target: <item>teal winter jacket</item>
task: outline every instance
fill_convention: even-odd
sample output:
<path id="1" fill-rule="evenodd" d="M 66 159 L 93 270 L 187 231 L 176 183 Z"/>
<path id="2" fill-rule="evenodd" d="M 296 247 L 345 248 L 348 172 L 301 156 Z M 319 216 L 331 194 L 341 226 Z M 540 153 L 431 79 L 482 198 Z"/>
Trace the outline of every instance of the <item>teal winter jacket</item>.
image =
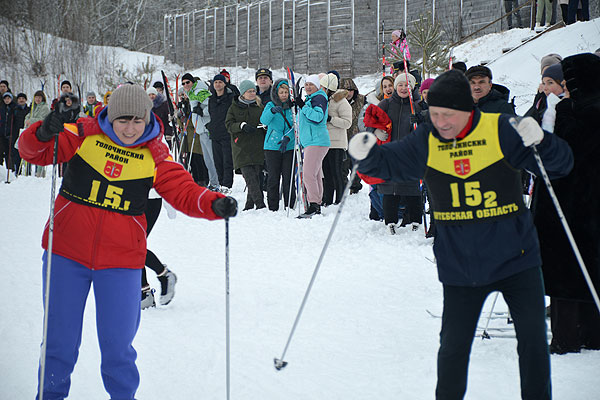
<path id="1" fill-rule="evenodd" d="M 328 102 L 326 93 L 321 88 L 318 91 L 305 97 L 305 105 L 298 114 L 299 126 L 299 139 L 302 147 L 317 146 L 326 147 L 330 147 L 330 140 L 327 128 L 328 108 Z"/>
<path id="2" fill-rule="evenodd" d="M 295 141 L 292 112 L 290 107 L 291 103 L 289 100 L 284 104 L 280 100 L 276 90 L 278 89 L 280 82 L 285 81 L 282 79 L 278 79 L 273 86 L 271 96 L 272 100 L 266 105 L 260 118 L 260 122 L 267 127 L 267 131 L 264 143 L 264 150 L 279 150 L 280 146 L 278 143 L 281 141 L 284 135 L 289 137 L 290 141 L 286 147 L 286 151 L 293 150 Z M 274 106 L 279 106 L 283 108 L 283 116 L 281 112 L 273 113 L 272 110 Z"/>

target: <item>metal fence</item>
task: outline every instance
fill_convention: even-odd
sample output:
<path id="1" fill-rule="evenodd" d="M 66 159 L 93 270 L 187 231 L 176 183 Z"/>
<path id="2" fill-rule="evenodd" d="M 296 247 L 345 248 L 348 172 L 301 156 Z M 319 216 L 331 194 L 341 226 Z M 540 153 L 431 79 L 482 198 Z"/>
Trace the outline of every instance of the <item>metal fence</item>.
<path id="1" fill-rule="evenodd" d="M 183 14 L 169 14 L 164 16 L 164 46 L 166 58 L 189 69 L 204 66 L 238 66 L 254 68 L 264 67 L 277 68 L 289 66 L 301 73 L 321 72 L 334 69 L 345 75 L 354 76 L 373 72 L 380 68 L 381 37 L 381 24 L 385 22 L 385 41 L 389 41 L 391 31 L 400 28 L 411 29 L 423 13 L 430 12 L 445 30 L 447 42 L 451 42 L 476 30 L 504 14 L 503 0 L 263 0 L 193 11 Z M 486 29 L 481 34 L 502 30 L 501 21 Z M 411 49 L 411 53 L 418 55 L 420 49 Z"/>

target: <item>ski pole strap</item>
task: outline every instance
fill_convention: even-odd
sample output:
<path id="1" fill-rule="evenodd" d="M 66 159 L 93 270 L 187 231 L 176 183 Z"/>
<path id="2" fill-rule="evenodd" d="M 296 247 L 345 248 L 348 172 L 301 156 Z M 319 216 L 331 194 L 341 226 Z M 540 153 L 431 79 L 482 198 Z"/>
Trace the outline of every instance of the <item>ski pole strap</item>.
<path id="1" fill-rule="evenodd" d="M 280 113 L 282 116 L 285 122 L 289 129 L 290 128 L 291 130 L 292 126 L 288 120 L 287 119 L 282 109 L 280 112 Z"/>

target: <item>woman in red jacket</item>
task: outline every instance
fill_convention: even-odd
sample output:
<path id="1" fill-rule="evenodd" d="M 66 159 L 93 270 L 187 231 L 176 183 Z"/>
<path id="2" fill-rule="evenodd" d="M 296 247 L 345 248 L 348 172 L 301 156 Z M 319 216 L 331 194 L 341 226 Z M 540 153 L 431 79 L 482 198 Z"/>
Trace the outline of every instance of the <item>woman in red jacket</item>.
<path id="1" fill-rule="evenodd" d="M 35 123 L 22 134 L 19 147 L 22 158 L 37 165 L 52 164 L 54 139 L 58 135 L 58 163 L 68 162 L 60 191 L 55 201 L 54 226 L 46 343 L 44 385 L 37 392 L 43 391 L 45 399 L 62 399 L 68 395 L 71 374 L 78 356 L 85 304 L 91 284 L 94 288 L 98 337 L 102 357 L 101 372 L 105 388 L 113 399 L 133 399 L 139 383 L 139 375 L 135 364 L 136 352 L 132 345 L 140 320 L 139 294 L 141 287 L 141 274 L 146 255 L 146 220 L 144 214 L 149 192 L 152 187 L 174 207 L 188 215 L 212 220 L 234 216 L 238 206 L 234 199 L 198 186 L 182 166 L 173 161 L 166 146 L 161 141 L 164 127 L 151 112 L 152 104 L 141 86 L 128 84 L 120 87 L 112 94 L 108 107 L 102 110 L 96 119 L 82 118 L 74 124 L 64 124 L 63 114 L 69 111 L 65 103 L 59 103 L 57 108 L 42 121 Z M 48 230 L 47 226 L 43 236 L 43 248 L 48 249 Z M 47 251 L 44 255 L 44 288 L 46 283 Z"/>

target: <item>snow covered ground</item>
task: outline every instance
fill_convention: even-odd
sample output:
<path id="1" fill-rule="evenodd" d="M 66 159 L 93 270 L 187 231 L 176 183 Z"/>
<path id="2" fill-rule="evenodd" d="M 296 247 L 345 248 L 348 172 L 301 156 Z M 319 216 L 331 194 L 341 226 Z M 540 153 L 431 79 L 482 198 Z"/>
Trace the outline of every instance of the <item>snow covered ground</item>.
<path id="1" fill-rule="evenodd" d="M 287 217 L 284 211 L 274 213 L 264 210 L 243 212 L 230 222 L 231 399 L 433 399 L 440 320 L 426 313 L 441 314 L 442 296 L 431 248 L 432 240 L 404 229 L 396 237 L 387 234 L 382 224 L 368 220 L 368 195 L 366 186 L 360 193 L 349 197 L 287 355 L 288 366 L 278 373 L 273 367 L 273 357 L 280 357 L 295 316 L 338 207 L 324 208 L 324 215 L 306 221 Z M 172 304 L 144 311 L 135 344 L 141 377 L 139 399 L 225 399 L 225 318 L 224 223 L 192 219 L 180 214 L 171 221 L 163 211 L 147 244 L 180 278 Z M 50 178 L 20 177 L 8 185 L 0 184 L 0 204 L 4 205 L 0 225 L 0 264 L 3 272 L 0 287 L 0 399 L 26 399 L 35 397 L 39 345 L 42 333 L 41 256 L 40 240 L 50 203 Z M 499 83 L 513 84 L 531 100 L 539 79 L 539 57 L 554 50 L 564 56 L 600 47 L 599 20 L 577 24 L 549 34 L 491 64 L 495 76 L 515 79 Z M 513 338 L 474 339 L 467 399 L 503 400 L 520 398 L 516 344 Z M 600 351 L 584 351 L 580 354 L 552 356 L 553 397 L 563 400 L 598 400 L 597 373 L 600 363 Z M 88 300 L 80 357 L 72 377 L 71 399 L 106 399 L 99 372 L 99 353 L 95 330 L 93 293 Z M 454 52 L 470 65 L 493 57 L 492 50 L 499 52 L 505 44 L 494 38 L 485 37 L 474 41 L 479 45 Z M 241 203 L 245 198 L 243 178 L 236 175 L 233 194 Z M 253 76 L 253 70 L 234 70 L 234 81 Z M 196 73 L 207 78 L 218 72 L 218 68 L 203 68 Z M 511 329 L 503 319 L 493 319 L 489 326 Z M 520 43 L 519 30 L 505 34 Z M 507 307 L 500 299 L 495 311 L 504 311 Z M 158 288 L 158 282 L 150 271 L 151 284 Z M 361 89 L 370 77 L 359 77 Z M 7 171 L 0 166 L 2 181 Z M 483 311 L 492 306 L 490 298 Z"/>

